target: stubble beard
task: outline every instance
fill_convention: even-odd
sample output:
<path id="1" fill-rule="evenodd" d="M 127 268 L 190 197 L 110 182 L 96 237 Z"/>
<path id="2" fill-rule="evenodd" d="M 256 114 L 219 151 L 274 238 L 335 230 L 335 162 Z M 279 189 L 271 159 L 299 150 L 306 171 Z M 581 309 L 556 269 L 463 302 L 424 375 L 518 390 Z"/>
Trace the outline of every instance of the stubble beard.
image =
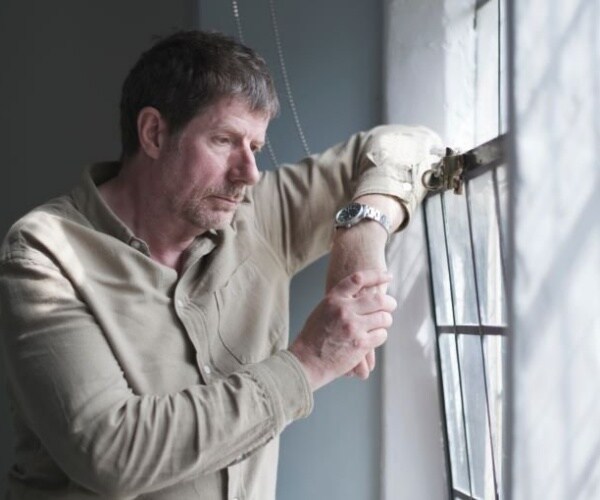
<path id="1" fill-rule="evenodd" d="M 201 230 L 220 230 L 230 225 L 237 210 L 229 210 L 215 209 L 209 197 L 213 195 L 224 196 L 234 198 L 240 198 L 243 194 L 241 189 L 226 188 L 222 189 L 212 189 L 208 191 L 201 189 L 195 189 L 191 195 L 186 199 L 181 201 L 177 210 L 181 215 L 184 220 Z"/>

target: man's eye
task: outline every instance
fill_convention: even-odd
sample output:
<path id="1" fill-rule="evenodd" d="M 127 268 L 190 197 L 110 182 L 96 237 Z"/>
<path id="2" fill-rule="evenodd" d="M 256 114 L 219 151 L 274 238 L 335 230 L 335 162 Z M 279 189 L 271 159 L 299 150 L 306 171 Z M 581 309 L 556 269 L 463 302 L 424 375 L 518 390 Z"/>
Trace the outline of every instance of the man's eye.
<path id="1" fill-rule="evenodd" d="M 227 145 L 230 144 L 231 141 L 230 141 L 229 137 L 217 137 L 216 140 L 217 144 L 223 145 Z"/>

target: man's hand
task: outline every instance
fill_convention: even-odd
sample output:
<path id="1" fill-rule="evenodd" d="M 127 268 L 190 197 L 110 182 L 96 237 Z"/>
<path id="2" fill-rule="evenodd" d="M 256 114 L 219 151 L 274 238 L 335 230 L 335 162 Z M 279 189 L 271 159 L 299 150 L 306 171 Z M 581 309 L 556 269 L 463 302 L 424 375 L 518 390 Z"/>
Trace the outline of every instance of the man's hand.
<path id="1" fill-rule="evenodd" d="M 343 279 L 329 290 L 325 297 L 310 315 L 303 329 L 289 349 L 298 358 L 304 369 L 313 390 L 317 389 L 354 369 L 370 352 L 384 343 L 387 338 L 387 330 L 392 322 L 392 313 L 398 305 L 394 298 L 381 292 L 361 293 L 362 290 L 385 286 L 391 279 L 390 275 L 381 271 L 371 270 L 355 272 Z"/>

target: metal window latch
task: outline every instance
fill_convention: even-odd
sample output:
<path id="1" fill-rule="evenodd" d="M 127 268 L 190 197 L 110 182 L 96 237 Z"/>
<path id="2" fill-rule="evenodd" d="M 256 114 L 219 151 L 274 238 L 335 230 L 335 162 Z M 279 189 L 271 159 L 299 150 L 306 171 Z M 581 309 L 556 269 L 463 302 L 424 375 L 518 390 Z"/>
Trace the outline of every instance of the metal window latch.
<path id="1" fill-rule="evenodd" d="M 434 193 L 452 189 L 457 194 L 461 194 L 463 181 L 462 179 L 464 167 L 464 155 L 459 154 L 450 148 L 446 148 L 445 156 L 441 160 L 430 169 L 424 172 L 422 176 L 422 182 L 427 190 Z"/>
<path id="2" fill-rule="evenodd" d="M 488 170 L 506 162 L 505 154 L 506 146 L 506 134 L 503 134 L 464 153 L 460 153 L 450 148 L 446 148 L 446 154 L 439 162 L 423 173 L 422 182 L 425 188 L 431 193 L 436 193 L 452 189 L 457 194 L 462 194 L 464 182 Z"/>

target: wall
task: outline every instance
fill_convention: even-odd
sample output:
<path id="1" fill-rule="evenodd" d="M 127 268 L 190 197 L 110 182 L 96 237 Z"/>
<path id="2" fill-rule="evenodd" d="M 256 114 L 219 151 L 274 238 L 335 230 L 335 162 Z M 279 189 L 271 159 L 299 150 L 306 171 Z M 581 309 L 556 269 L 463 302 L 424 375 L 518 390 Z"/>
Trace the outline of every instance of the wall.
<path id="1" fill-rule="evenodd" d="M 154 36 L 166 33 L 177 27 L 192 27 L 196 11 L 191 1 L 164 2 L 159 0 L 141 0 L 90 2 L 63 0 L 59 2 L 4 0 L 0 3 L 0 59 L 3 63 L 0 79 L 0 150 L 2 154 L 2 181 L 0 185 L 0 234 L 4 234 L 14 220 L 32 207 L 51 197 L 67 191 L 77 182 L 84 165 L 99 160 L 115 158 L 119 154 L 118 107 L 121 81 L 141 51 L 149 45 Z M 3 386 L 0 395 L 0 494 L 3 497 L 6 470 L 10 463 L 12 438 Z"/>
<path id="2" fill-rule="evenodd" d="M 512 93 L 511 108 L 512 128 L 516 132 L 513 155 L 516 172 L 513 178 L 513 311 L 514 337 L 512 353 L 512 499 L 600 499 L 600 397 L 600 315 L 600 127 L 600 0 L 537 0 L 530 2 L 511 2 Z"/>
<path id="3" fill-rule="evenodd" d="M 381 120 L 381 6 L 379 1 L 349 0 L 331 0 L 324 2 L 313 0 L 280 1 L 276 3 L 287 68 L 299 114 L 311 151 L 318 151 L 344 139 L 353 132 L 378 124 Z M 350 379 L 340 380 L 316 393 L 314 413 L 305 420 L 293 424 L 282 434 L 278 489 L 278 498 L 286 500 L 326 499 L 331 500 L 371 500 L 379 498 L 380 450 L 380 369 L 366 382 Z M 266 58 L 274 73 L 282 105 L 282 114 L 270 125 L 269 134 L 280 161 L 292 161 L 301 157 L 303 153 L 287 102 L 278 63 L 267 0 L 254 0 L 251 5 L 240 0 L 238 4 L 246 43 L 254 47 Z M 326 262 L 322 260 L 297 276 L 292 285 L 291 336 L 300 330 L 304 321 L 323 293 Z M 235 34 L 236 30 L 230 2 L 201 1 L 201 27 Z M 263 154 L 260 167 L 271 168 L 270 160 Z"/>

